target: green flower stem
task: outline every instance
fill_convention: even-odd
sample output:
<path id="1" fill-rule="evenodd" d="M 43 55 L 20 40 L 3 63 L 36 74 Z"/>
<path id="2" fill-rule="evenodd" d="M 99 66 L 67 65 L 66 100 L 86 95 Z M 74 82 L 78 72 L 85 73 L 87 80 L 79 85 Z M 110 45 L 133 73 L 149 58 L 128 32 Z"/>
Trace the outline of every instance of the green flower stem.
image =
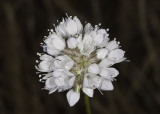
<path id="1" fill-rule="evenodd" d="M 90 104 L 88 96 L 85 94 L 84 95 L 85 104 L 86 110 L 86 114 L 91 114 Z"/>

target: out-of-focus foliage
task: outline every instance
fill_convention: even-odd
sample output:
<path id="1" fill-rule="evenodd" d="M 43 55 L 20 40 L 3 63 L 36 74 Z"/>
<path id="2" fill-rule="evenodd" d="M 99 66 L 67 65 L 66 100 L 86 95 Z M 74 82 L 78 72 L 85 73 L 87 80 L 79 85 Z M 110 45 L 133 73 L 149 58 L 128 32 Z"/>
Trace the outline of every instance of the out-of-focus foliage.
<path id="1" fill-rule="evenodd" d="M 57 19 L 61 20 L 61 17 L 64 17 L 66 12 L 69 15 L 78 16 L 82 22 L 88 21 L 94 24 L 99 24 L 100 21 L 104 28 L 110 28 L 110 38 L 112 39 L 116 37 L 121 43 L 123 49 L 126 50 L 126 56 L 131 62 L 127 63 L 127 62 L 114 66 L 119 69 L 120 74 L 114 84 L 115 88 L 114 91 L 104 93 L 103 97 L 98 90 L 95 93 L 94 98 L 90 100 L 91 102 L 92 114 L 158 114 L 160 111 L 160 52 L 160 0 L 82 0 L 10 0 L 0 1 L 0 81 L 0 114 L 79 114 L 84 114 L 85 110 L 83 98 L 81 98 L 80 102 L 70 109 L 66 99 L 66 93 L 56 93 L 49 95 L 47 91 L 41 89 L 44 84 L 39 83 L 35 68 L 35 60 L 38 59 L 36 52 L 42 52 L 42 49 L 39 45 L 45 35 L 48 35 L 47 29 L 53 27 L 53 23 L 57 23 Z"/>

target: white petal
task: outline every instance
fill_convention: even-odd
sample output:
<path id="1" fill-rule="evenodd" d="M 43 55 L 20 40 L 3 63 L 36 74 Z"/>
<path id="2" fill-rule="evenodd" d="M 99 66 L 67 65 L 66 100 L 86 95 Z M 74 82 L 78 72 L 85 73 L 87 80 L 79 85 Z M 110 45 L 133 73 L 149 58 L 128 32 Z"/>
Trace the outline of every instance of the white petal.
<path id="1" fill-rule="evenodd" d="M 64 55 L 60 56 L 57 56 L 55 59 L 62 61 L 64 61 L 66 58 L 66 56 L 62 56 Z"/>
<path id="2" fill-rule="evenodd" d="M 64 70 L 62 69 L 56 69 L 53 73 L 54 78 L 55 77 L 59 77 L 64 75 Z"/>
<path id="3" fill-rule="evenodd" d="M 75 16 L 72 20 L 70 17 L 64 20 L 64 18 L 60 23 L 55 29 L 56 33 L 61 36 L 63 37 L 67 37 L 67 38 L 72 36 L 76 36 L 74 35 L 82 33 L 83 27 L 83 26 L 78 18 Z"/>
<path id="4" fill-rule="evenodd" d="M 87 23 L 84 28 L 84 32 L 86 33 L 90 32 L 93 28 L 90 23 Z"/>
<path id="5" fill-rule="evenodd" d="M 97 52 L 97 58 L 100 59 L 104 59 L 108 53 L 108 50 L 104 48 L 105 49 L 99 49 Z"/>
<path id="6" fill-rule="evenodd" d="M 98 46 L 98 47 L 103 48 L 107 46 L 109 38 L 104 38 L 102 43 L 99 45 Z"/>
<path id="7" fill-rule="evenodd" d="M 112 61 L 110 61 L 106 58 L 104 58 L 104 60 L 103 58 L 99 64 L 99 67 L 108 67 L 114 64 L 114 62 Z"/>
<path id="8" fill-rule="evenodd" d="M 51 62 L 49 61 L 41 61 L 39 65 L 37 66 L 39 66 L 39 70 L 45 72 L 49 72 L 51 69 Z"/>
<path id="9" fill-rule="evenodd" d="M 58 88 L 58 92 L 63 92 L 65 90 L 62 88 Z"/>
<path id="10" fill-rule="evenodd" d="M 47 79 L 45 83 L 45 88 L 47 89 L 51 88 L 55 88 L 56 86 L 55 82 L 54 77 L 51 77 Z"/>
<path id="11" fill-rule="evenodd" d="M 99 66 L 96 64 L 91 64 L 88 68 L 88 72 L 95 74 L 98 74 L 99 72 Z"/>
<path id="12" fill-rule="evenodd" d="M 44 41 L 46 44 L 47 48 L 58 50 L 56 49 L 60 50 L 63 50 L 65 47 L 65 42 L 63 38 L 57 34 L 56 33 L 52 33 L 52 35 L 51 33 L 45 41 Z"/>
<path id="13" fill-rule="evenodd" d="M 109 73 L 107 69 L 102 69 L 100 72 L 100 76 L 104 77 L 102 78 L 108 77 L 106 78 L 110 78 L 110 77 Z"/>
<path id="14" fill-rule="evenodd" d="M 67 31 L 65 26 L 63 22 L 62 22 L 58 25 L 57 26 L 55 29 L 56 33 L 61 36 L 64 37 L 68 37 L 69 35 L 69 33 Z"/>
<path id="15" fill-rule="evenodd" d="M 70 49 L 72 49 L 76 48 L 76 43 L 77 45 L 76 39 L 73 37 L 72 37 L 67 40 L 67 44 Z"/>
<path id="16" fill-rule="evenodd" d="M 94 74 L 90 73 L 86 73 L 84 78 L 83 85 L 84 88 L 89 88 L 93 89 L 101 87 L 100 86 L 102 81 L 102 77 L 98 76 L 97 76 Z"/>
<path id="17" fill-rule="evenodd" d="M 65 66 L 62 66 L 62 62 L 67 58 L 64 56 L 58 56 L 54 59 L 56 59 L 54 62 L 55 69 L 56 68 L 61 68 Z"/>
<path id="18" fill-rule="evenodd" d="M 51 61 L 55 60 L 53 58 L 53 57 L 50 56 L 46 54 L 45 54 L 41 56 L 40 55 L 40 60 Z"/>
<path id="19" fill-rule="evenodd" d="M 53 38 L 53 44 L 55 48 L 59 50 L 63 50 L 65 47 L 65 41 L 63 39 L 59 38 L 55 38 L 54 40 Z"/>
<path id="20" fill-rule="evenodd" d="M 85 75 L 83 82 L 83 87 L 88 87 L 88 80 L 86 76 Z"/>
<path id="21" fill-rule="evenodd" d="M 113 86 L 111 81 L 107 80 L 103 80 L 101 87 L 101 90 L 105 91 L 106 90 L 113 90 Z"/>
<path id="22" fill-rule="evenodd" d="M 82 34 L 80 34 L 76 39 L 77 44 L 78 43 L 81 43 L 82 41 Z"/>
<path id="23" fill-rule="evenodd" d="M 72 36 L 76 35 L 78 27 L 77 29 L 77 25 L 76 22 L 70 19 L 67 23 L 66 26 L 66 28 L 69 33 L 70 35 L 71 33 L 71 37 Z"/>
<path id="24" fill-rule="evenodd" d="M 75 92 L 71 89 L 67 94 L 67 99 L 70 106 L 74 106 L 78 101 L 80 98 L 80 93 L 79 92 Z"/>
<path id="25" fill-rule="evenodd" d="M 87 34 L 90 35 L 94 40 L 95 38 L 97 34 L 98 33 L 94 30 L 91 31 Z"/>
<path id="26" fill-rule="evenodd" d="M 86 34 L 84 36 L 83 43 L 87 48 L 88 46 L 89 45 L 90 45 L 93 40 L 91 36 Z"/>
<path id="27" fill-rule="evenodd" d="M 78 30 L 78 32 L 77 30 L 78 34 L 82 33 L 83 27 L 83 26 L 80 21 L 77 17 L 78 16 L 74 16 L 73 20 L 76 22 Z"/>
<path id="28" fill-rule="evenodd" d="M 58 88 L 54 88 L 50 90 L 49 89 L 49 94 L 50 94 L 56 91 L 57 89 Z"/>
<path id="29" fill-rule="evenodd" d="M 94 87 L 95 88 L 99 88 L 100 86 L 102 81 L 102 77 L 98 76 L 94 76 L 93 78 L 92 76 L 92 80 Z"/>
<path id="30" fill-rule="evenodd" d="M 61 87 L 65 85 L 65 79 L 62 77 L 57 77 L 59 78 L 55 78 L 55 82 L 58 87 Z"/>
<path id="31" fill-rule="evenodd" d="M 108 56 L 109 59 L 115 61 L 119 61 L 117 60 L 123 59 L 125 51 L 124 51 L 120 49 L 116 49 L 116 50 L 111 51 Z"/>
<path id="32" fill-rule="evenodd" d="M 107 34 L 106 30 L 104 29 L 100 29 L 96 32 L 99 34 Z"/>
<path id="33" fill-rule="evenodd" d="M 101 44 L 103 40 L 104 36 L 103 34 L 97 34 L 95 38 L 94 36 L 94 41 L 95 41 L 97 45 Z"/>
<path id="34" fill-rule="evenodd" d="M 55 61 L 54 62 L 54 67 L 57 68 L 62 68 L 61 61 L 57 60 Z"/>
<path id="35" fill-rule="evenodd" d="M 83 49 L 81 53 L 82 54 L 88 56 L 95 50 L 94 45 L 95 47 L 94 42 L 92 36 L 91 36 L 87 34 L 85 34 L 83 41 Z"/>
<path id="36" fill-rule="evenodd" d="M 77 45 L 78 49 L 79 47 L 80 52 L 84 51 L 83 50 L 82 35 L 81 33 L 78 37 L 77 39 L 76 37 Z"/>
<path id="37" fill-rule="evenodd" d="M 58 56 L 54 59 L 58 59 L 54 61 L 54 64 L 55 68 L 64 68 L 68 70 L 69 70 L 73 67 L 74 63 L 74 61 L 70 58 L 67 56 Z"/>
<path id="38" fill-rule="evenodd" d="M 58 50 L 52 49 L 47 47 L 47 53 L 54 56 L 58 55 L 60 52 Z"/>
<path id="39" fill-rule="evenodd" d="M 114 41 L 110 41 L 106 47 L 107 49 L 112 50 L 113 50 L 119 47 L 119 43 L 118 45 L 117 41 L 113 40 Z"/>
<path id="40" fill-rule="evenodd" d="M 70 59 L 69 61 L 69 59 L 64 62 L 64 67 L 68 70 L 70 70 L 73 66 L 74 65 L 74 61 Z"/>
<path id="41" fill-rule="evenodd" d="M 51 46 L 53 38 L 52 37 L 50 34 L 47 38 L 47 39 L 44 40 L 44 41 L 47 45 L 47 47 L 50 43 Z"/>
<path id="42" fill-rule="evenodd" d="M 42 80 L 46 80 L 51 77 L 52 77 L 52 73 L 47 73 L 49 74 L 45 74 L 43 78 L 42 79 Z"/>
<path id="43" fill-rule="evenodd" d="M 90 97 L 93 97 L 94 91 L 93 89 L 85 88 L 83 88 L 83 92 Z"/>
<path id="44" fill-rule="evenodd" d="M 104 68 L 106 69 L 102 69 L 100 72 L 100 76 L 104 77 L 105 78 L 109 79 L 113 77 L 115 77 L 120 73 L 114 68 Z"/>

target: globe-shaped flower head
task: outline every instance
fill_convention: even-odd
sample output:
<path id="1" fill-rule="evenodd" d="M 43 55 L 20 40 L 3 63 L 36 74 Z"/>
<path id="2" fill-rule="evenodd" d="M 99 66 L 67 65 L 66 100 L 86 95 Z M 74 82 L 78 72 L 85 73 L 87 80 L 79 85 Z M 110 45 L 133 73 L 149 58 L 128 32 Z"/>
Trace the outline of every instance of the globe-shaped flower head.
<path id="1" fill-rule="evenodd" d="M 76 17 L 68 17 L 58 24 L 55 28 L 50 30 L 49 35 L 45 38 L 43 46 L 44 50 L 44 54 L 38 54 L 41 60 L 36 68 L 41 72 L 42 76 L 40 80 L 41 82 L 45 82 L 45 90 L 49 90 L 49 94 L 50 94 L 56 91 L 61 92 L 67 90 L 69 90 L 67 94 L 67 99 L 70 106 L 75 105 L 78 101 L 80 97 L 80 90 L 83 90 L 84 93 L 90 97 L 93 97 L 94 91 L 96 89 L 100 90 L 105 91 L 113 90 L 112 80 L 120 73 L 116 69 L 111 66 L 115 64 L 121 62 L 125 60 L 124 55 L 125 52 L 121 49 L 120 50 L 119 42 L 116 41 L 116 39 L 109 41 L 109 35 L 105 29 L 100 29 L 98 25 L 94 27 L 88 22 L 83 28 L 83 26 L 79 19 L 75 16 Z"/>

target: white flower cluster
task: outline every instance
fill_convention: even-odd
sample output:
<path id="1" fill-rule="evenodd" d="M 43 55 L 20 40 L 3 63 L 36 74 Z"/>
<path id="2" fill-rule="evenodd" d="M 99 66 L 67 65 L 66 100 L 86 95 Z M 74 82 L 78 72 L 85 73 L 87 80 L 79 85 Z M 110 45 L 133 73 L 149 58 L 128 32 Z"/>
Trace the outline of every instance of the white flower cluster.
<path id="1" fill-rule="evenodd" d="M 76 17 L 68 17 L 58 24 L 55 28 L 55 30 L 51 29 L 49 35 L 45 38 L 43 46 L 44 50 L 47 54 L 37 54 L 40 56 L 40 60 L 39 65 L 35 68 L 41 72 L 43 76 L 39 81 L 45 82 L 45 90 L 49 90 L 49 94 L 50 94 L 56 91 L 61 92 L 67 90 L 69 90 L 67 94 L 67 99 L 70 106 L 75 105 L 78 101 L 80 97 L 80 90 L 82 89 L 84 93 L 90 97 L 93 97 L 94 89 L 102 90 L 105 91 L 109 90 L 113 90 L 112 80 L 120 73 L 116 69 L 111 66 L 115 64 L 121 62 L 125 60 L 124 55 L 125 52 L 121 49 L 120 50 L 119 42 L 116 41 L 116 39 L 109 41 L 107 30 L 103 29 L 100 29 L 98 25 L 93 28 L 89 22 L 83 27 L 79 19 L 75 16 Z"/>

